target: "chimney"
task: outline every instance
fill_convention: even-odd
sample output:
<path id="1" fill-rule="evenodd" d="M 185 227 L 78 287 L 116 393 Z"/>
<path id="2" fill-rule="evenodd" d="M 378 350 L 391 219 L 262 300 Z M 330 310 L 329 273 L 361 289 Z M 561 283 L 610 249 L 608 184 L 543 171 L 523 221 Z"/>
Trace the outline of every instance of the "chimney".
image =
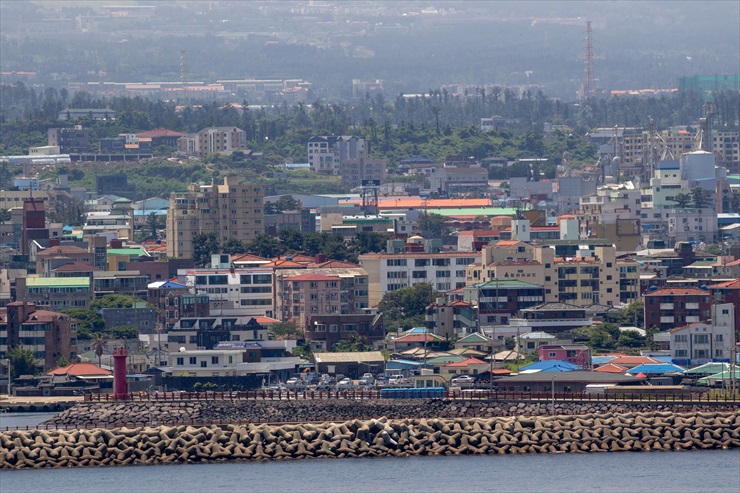
<path id="1" fill-rule="evenodd" d="M 326 262 L 328 259 L 328 257 L 324 254 L 316 254 L 315 257 L 315 263 L 318 264 Z"/>

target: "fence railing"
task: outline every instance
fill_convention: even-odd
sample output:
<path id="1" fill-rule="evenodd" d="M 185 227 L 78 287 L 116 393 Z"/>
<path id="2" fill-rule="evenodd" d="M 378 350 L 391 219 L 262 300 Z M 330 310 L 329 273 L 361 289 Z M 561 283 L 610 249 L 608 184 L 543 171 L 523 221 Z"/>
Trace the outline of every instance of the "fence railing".
<path id="1" fill-rule="evenodd" d="M 120 396 L 105 393 L 97 394 L 85 394 L 84 402 L 114 402 L 118 401 L 151 402 L 202 401 L 229 400 L 299 400 L 369 400 L 389 398 L 394 400 L 428 398 L 422 397 L 408 389 L 396 389 L 399 391 L 383 396 L 380 390 L 295 391 L 283 390 L 258 390 L 223 392 L 147 392 L 131 393 Z M 507 391 L 472 389 L 470 390 L 448 390 L 442 393 L 442 399 L 459 400 L 526 401 L 577 401 L 600 402 L 630 401 L 643 402 L 735 402 L 740 403 L 740 396 L 716 393 L 638 393 L 631 391 L 615 393 L 557 392 Z"/>

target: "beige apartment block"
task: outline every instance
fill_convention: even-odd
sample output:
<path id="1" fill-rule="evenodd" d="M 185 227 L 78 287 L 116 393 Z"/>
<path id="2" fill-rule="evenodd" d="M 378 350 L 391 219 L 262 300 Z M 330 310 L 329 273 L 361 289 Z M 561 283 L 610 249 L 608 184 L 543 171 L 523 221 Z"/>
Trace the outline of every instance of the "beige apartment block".
<path id="1" fill-rule="evenodd" d="M 264 191 L 261 185 L 243 182 L 235 177 L 225 177 L 222 185 L 191 185 L 186 192 L 173 192 L 170 196 L 170 211 L 167 217 L 167 255 L 173 258 L 193 258 L 193 236 L 200 233 L 216 233 L 219 241 L 225 241 L 232 238 L 248 243 L 264 230 L 262 206 Z"/>

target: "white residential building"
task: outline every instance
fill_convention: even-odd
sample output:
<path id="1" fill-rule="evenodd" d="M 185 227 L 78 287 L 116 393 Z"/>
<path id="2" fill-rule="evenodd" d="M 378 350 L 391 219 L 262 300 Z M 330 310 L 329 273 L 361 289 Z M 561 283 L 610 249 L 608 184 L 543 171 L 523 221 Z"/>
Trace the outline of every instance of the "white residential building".
<path id="1" fill-rule="evenodd" d="M 420 283 L 430 283 L 436 291 L 447 291 L 464 287 L 466 283 L 466 267 L 472 263 L 481 261 L 481 252 L 460 252 L 426 253 L 417 253 L 379 254 L 366 254 L 359 257 L 360 264 L 368 272 L 369 305 L 374 306 L 378 304 L 385 293 Z"/>
<path id="2" fill-rule="evenodd" d="M 195 294 L 208 294 L 210 301 L 210 313 L 219 316 L 273 316 L 273 270 L 269 268 L 228 268 L 192 269 L 178 271 L 179 282 L 193 288 Z"/>
<path id="3" fill-rule="evenodd" d="M 678 364 L 696 366 L 709 362 L 729 362 L 732 358 L 735 343 L 734 330 L 735 326 L 734 315 L 735 308 L 732 303 L 712 304 L 712 318 L 711 323 L 703 322 L 698 322 L 670 330 L 670 347 L 672 360 Z"/>

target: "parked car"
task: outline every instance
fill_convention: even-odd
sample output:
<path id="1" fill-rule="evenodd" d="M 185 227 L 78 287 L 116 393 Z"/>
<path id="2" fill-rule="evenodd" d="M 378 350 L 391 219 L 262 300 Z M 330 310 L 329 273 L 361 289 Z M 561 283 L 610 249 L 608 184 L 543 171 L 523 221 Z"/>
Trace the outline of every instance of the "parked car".
<path id="1" fill-rule="evenodd" d="M 305 384 L 300 378 L 295 378 L 295 377 L 287 380 L 285 384 L 286 387 L 291 390 L 297 390 L 304 389 L 306 385 Z"/>
<path id="2" fill-rule="evenodd" d="M 348 378 L 344 378 L 337 383 L 336 388 L 339 390 L 351 390 L 355 388 L 355 384 L 354 381 Z"/>
<path id="3" fill-rule="evenodd" d="M 360 379 L 359 382 L 359 386 L 362 387 L 371 387 L 373 386 L 375 381 L 373 376 L 369 373 L 365 373 Z"/>
<path id="4" fill-rule="evenodd" d="M 466 384 L 472 384 L 475 382 L 475 378 L 469 375 L 461 375 L 457 377 L 456 377 L 451 380 L 451 383 L 455 385 Z"/>
<path id="5" fill-rule="evenodd" d="M 412 385 L 412 380 L 401 375 L 391 375 L 388 380 L 388 386 L 395 387 L 407 387 Z"/>

